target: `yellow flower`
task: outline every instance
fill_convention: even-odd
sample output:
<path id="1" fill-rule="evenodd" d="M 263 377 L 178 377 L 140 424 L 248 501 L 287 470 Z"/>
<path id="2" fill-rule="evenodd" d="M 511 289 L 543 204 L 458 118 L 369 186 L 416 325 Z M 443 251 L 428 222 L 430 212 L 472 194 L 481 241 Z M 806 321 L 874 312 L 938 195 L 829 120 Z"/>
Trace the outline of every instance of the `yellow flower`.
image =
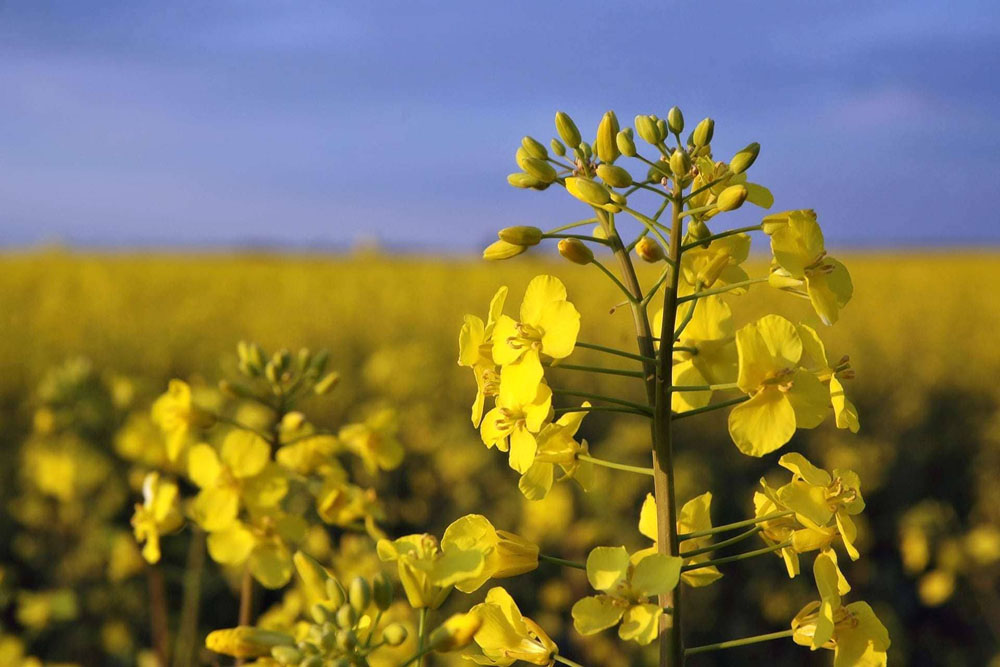
<path id="1" fill-rule="evenodd" d="M 167 391 L 154 401 L 151 410 L 152 420 L 157 424 L 167 437 L 166 449 L 169 460 L 173 461 L 177 460 L 192 431 L 210 426 L 214 421 L 211 415 L 193 404 L 190 386 L 181 380 L 174 379 L 169 382 Z"/>
<path id="2" fill-rule="evenodd" d="M 583 598 L 575 603 L 571 611 L 576 630 L 584 635 L 594 634 L 621 622 L 618 634 L 623 640 L 633 640 L 642 645 L 650 644 L 659 635 L 659 619 L 663 612 L 661 605 L 648 602 L 649 597 L 666 593 L 675 588 L 680 580 L 681 558 L 658 554 L 649 555 L 634 563 L 624 547 L 596 547 L 588 556 L 586 569 L 591 586 L 604 594 Z"/>
<path id="3" fill-rule="evenodd" d="M 762 529 L 760 535 L 768 546 L 776 546 L 790 541 L 795 530 L 800 527 L 792 514 L 756 523 Z M 761 484 L 765 492 L 755 492 L 753 499 L 755 510 L 755 518 L 760 518 L 778 513 L 784 509 L 776 501 L 774 492 L 761 478 Z M 791 544 L 779 550 L 779 556 L 783 559 L 790 579 L 795 577 L 801 572 L 798 553 Z"/>
<path id="4" fill-rule="evenodd" d="M 477 385 L 477 394 L 473 404 L 471 414 L 473 425 L 478 428 L 482 419 L 486 396 L 495 396 L 498 390 L 499 378 L 493 358 L 493 333 L 497 320 L 501 317 L 508 290 L 504 285 L 496 293 L 491 301 L 487 321 L 485 325 L 480 317 L 473 315 L 466 315 L 459 337 L 459 365 L 472 368 Z"/>
<path id="5" fill-rule="evenodd" d="M 552 666 L 558 653 L 558 647 L 537 623 L 530 619 L 522 616 L 515 602 L 503 587 L 493 587 L 488 593 L 484 602 L 471 608 L 482 618 L 482 625 L 475 637 L 479 652 L 470 651 L 463 655 L 477 664 L 507 667 L 519 660 L 533 665 Z"/>
<path id="6" fill-rule="evenodd" d="M 482 570 L 478 575 L 456 583 L 455 587 L 462 592 L 469 593 L 479 589 L 488 579 L 512 577 L 532 571 L 537 568 L 539 547 L 514 533 L 495 529 L 486 517 L 476 514 L 462 517 L 449 525 L 442 536 L 441 547 L 444 552 L 477 550 L 485 556 Z"/>
<path id="7" fill-rule="evenodd" d="M 484 418 L 480 430 L 483 442 L 489 447 L 495 446 L 502 451 L 510 451 L 509 461 L 512 468 L 523 474 L 527 472 L 534 461 L 537 448 L 536 436 L 548 418 L 551 409 L 552 391 L 545 383 L 536 385 L 535 392 L 529 400 L 522 401 L 518 392 L 507 379 L 508 366 L 501 371 L 501 383 L 496 407 L 489 411 Z"/>
<path id="8" fill-rule="evenodd" d="M 273 510 L 265 513 L 253 513 L 249 524 L 238 520 L 224 529 L 209 533 L 207 540 L 208 551 L 213 560 L 221 564 L 237 567 L 246 563 L 252 575 L 266 588 L 277 589 L 288 583 L 293 572 L 292 551 L 289 545 L 298 543 L 305 537 L 307 523 L 302 517 Z"/>
<path id="9" fill-rule="evenodd" d="M 710 513 L 712 494 L 707 492 L 688 501 L 682 506 L 677 519 L 677 531 L 682 534 L 704 531 L 712 528 Z M 633 555 L 633 560 L 638 560 L 649 554 L 657 553 L 658 525 L 655 498 L 651 493 L 646 496 L 640 511 L 639 532 L 654 542 L 653 546 Z M 682 573 L 681 578 L 684 583 L 694 588 L 709 585 L 723 576 L 716 566 L 709 566 Z M 703 548 L 711 544 L 712 540 L 710 536 L 684 540 L 684 551 L 690 551 Z M 685 565 L 704 562 L 711 559 L 711 551 L 683 560 Z"/>
<path id="10" fill-rule="evenodd" d="M 545 425 L 536 438 L 537 447 L 533 463 L 521 477 L 518 487 L 528 500 L 539 500 L 545 497 L 555 481 L 555 471 L 557 464 L 564 474 L 559 481 L 570 478 L 575 479 L 584 490 L 588 490 L 593 482 L 593 463 L 579 460 L 579 455 L 588 453 L 587 441 L 577 442 L 574 437 L 586 413 L 585 411 L 564 413 L 556 422 Z M 581 407 L 590 407 L 590 402 L 584 402 Z"/>
<path id="11" fill-rule="evenodd" d="M 770 235 L 774 262 L 769 282 L 772 286 L 801 294 L 809 298 L 816 312 L 825 324 L 830 325 L 837 321 L 840 309 L 848 303 L 853 293 L 853 287 L 849 273 L 842 263 L 826 255 L 823 235 L 813 210 L 794 210 L 766 216 L 762 223 L 764 232 Z"/>
<path id="12" fill-rule="evenodd" d="M 540 354 L 555 359 L 565 358 L 573 352 L 580 327 L 580 315 L 576 308 L 568 301 L 565 287 L 559 279 L 548 275 L 534 277 L 528 286 L 520 310 L 520 321 L 516 321 L 507 315 L 500 315 L 493 330 L 492 358 L 494 362 L 504 367 L 506 377 L 501 377 L 501 394 L 505 380 L 519 403 L 532 400 L 543 374 Z"/>
<path id="13" fill-rule="evenodd" d="M 850 369 L 849 358 L 845 355 L 838 363 L 836 368 L 831 367 L 822 341 L 815 330 L 805 324 L 798 324 L 797 329 L 803 344 L 802 365 L 808 364 L 808 369 L 817 375 L 820 380 L 828 384 L 837 428 L 848 429 L 855 434 L 860 428 L 858 412 L 855 406 L 846 396 L 841 379 L 848 379 L 854 377 L 854 371 Z"/>
<path id="14" fill-rule="evenodd" d="M 377 541 L 377 553 L 382 562 L 396 562 L 398 574 L 411 607 L 434 609 L 441 605 L 455 585 L 479 577 L 485 566 L 485 555 L 478 549 L 442 548 L 434 536 L 427 534 L 415 534 L 402 537 L 392 541 L 385 539 Z"/>
<path id="15" fill-rule="evenodd" d="M 145 543 L 141 553 L 148 563 L 157 563 L 161 556 L 159 541 L 160 535 L 172 532 L 180 528 L 184 522 L 178 507 L 178 487 L 175 482 L 161 479 L 159 473 L 151 472 L 146 475 L 143 484 L 143 503 L 136 504 L 132 522 L 136 540 Z"/>
<path id="16" fill-rule="evenodd" d="M 482 625 L 482 620 L 476 612 L 471 611 L 467 613 L 461 613 L 452 615 L 430 633 L 428 640 L 428 645 L 438 652 L 449 652 L 459 650 L 471 644 Z"/>
<path id="17" fill-rule="evenodd" d="M 293 637 L 284 633 L 247 626 L 240 626 L 233 628 L 216 630 L 208 634 L 205 640 L 205 646 L 212 651 L 233 657 L 242 658 L 270 656 L 272 647 L 281 646 L 294 646 L 295 642 Z"/>
<path id="18" fill-rule="evenodd" d="M 748 280 L 748 274 L 739 265 L 748 258 L 752 238 L 746 234 L 736 234 L 711 241 L 707 247 L 699 245 L 686 250 L 682 256 L 681 265 L 681 281 L 679 287 L 679 294 L 684 295 L 715 286 L 729 285 Z M 745 290 L 732 290 L 735 295 Z"/>
<path id="19" fill-rule="evenodd" d="M 322 486 L 316 496 L 316 508 L 321 519 L 327 523 L 340 526 L 347 526 L 361 520 L 368 521 L 378 510 L 377 497 L 374 489 L 365 489 L 349 482 L 346 472 L 341 468 L 329 468 L 324 476 Z"/>
<path id="20" fill-rule="evenodd" d="M 374 473 L 378 470 L 393 470 L 401 464 L 404 456 L 403 448 L 396 436 L 398 427 L 395 412 L 387 407 L 377 411 L 362 423 L 349 424 L 340 429 L 339 438 L 351 451 L 360 457 L 369 473 Z"/>
<path id="21" fill-rule="evenodd" d="M 829 391 L 814 374 L 798 367 L 803 351 L 803 343 L 797 329 L 791 322 L 777 315 L 767 315 L 739 330 L 736 335 L 739 363 L 738 387 L 750 396 L 749 400 L 735 407 L 729 415 L 729 432 L 737 447 L 744 453 L 751 456 L 763 456 L 783 446 L 792 436 L 797 428 L 814 428 L 823 421 L 830 403 Z"/>

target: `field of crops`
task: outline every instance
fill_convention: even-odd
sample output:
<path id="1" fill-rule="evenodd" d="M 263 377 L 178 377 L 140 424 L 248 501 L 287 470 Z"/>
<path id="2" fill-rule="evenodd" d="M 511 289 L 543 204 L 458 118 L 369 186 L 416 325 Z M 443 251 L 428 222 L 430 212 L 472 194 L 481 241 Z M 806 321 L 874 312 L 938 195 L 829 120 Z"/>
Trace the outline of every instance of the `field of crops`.
<path id="1" fill-rule="evenodd" d="M 142 428 L 150 405 L 175 377 L 207 395 L 236 370 L 236 342 L 256 341 L 266 349 L 327 348 L 340 381 L 329 396 L 308 398 L 302 409 L 320 426 L 332 429 L 391 411 L 393 430 L 405 453 L 403 465 L 374 479 L 384 515 L 380 528 L 393 537 L 426 530 L 437 534 L 463 514 L 482 512 L 496 525 L 539 543 L 543 552 L 579 561 L 595 543 L 644 547 L 634 527 L 648 480 L 600 469 L 592 492 L 562 483 L 542 502 L 525 501 L 505 457 L 485 448 L 468 418 L 476 382 L 456 361 L 458 333 L 465 312 L 484 316 L 491 296 L 502 283 L 517 301 L 531 277 L 545 272 L 560 276 L 582 316 L 581 339 L 632 350 L 631 322 L 612 285 L 598 284 L 586 267 L 532 259 L 490 264 L 470 259 L 346 255 L 89 254 L 54 251 L 7 254 L 0 259 L 0 503 L 0 667 L 31 664 L 22 654 L 53 663 L 128 665 L 151 643 L 149 570 L 137 563 L 129 523 L 144 468 L 141 451 L 159 436 Z M 823 333 L 832 357 L 849 354 L 857 375 L 848 388 L 861 414 L 862 430 L 855 438 L 828 425 L 798 433 L 790 446 L 824 467 L 862 470 L 867 511 L 858 526 L 862 561 L 841 564 L 859 597 L 869 602 L 891 632 L 893 665 L 981 665 L 999 659 L 1000 623 L 1000 375 L 1000 256 L 992 253 L 847 254 L 857 291 L 837 326 Z M 781 629 L 813 592 L 809 575 L 788 581 L 783 569 L 769 558 L 731 566 L 717 586 L 694 590 L 684 630 L 695 644 Z M 678 496 L 686 500 L 710 488 L 714 523 L 735 522 L 748 515 L 756 479 L 776 471 L 774 456 L 753 460 L 738 454 L 726 434 L 724 412 L 684 421 L 678 437 Z M 523 609 L 568 650 L 601 665 L 646 664 L 606 632 L 584 639 L 570 630 L 569 607 L 588 591 L 586 576 L 544 564 L 532 574 L 509 581 Z M 163 538 L 165 587 L 171 632 L 194 622 L 199 646 L 208 630 L 236 625 L 238 576 L 204 577 L 200 620 L 179 606 L 195 550 L 188 532 Z M 649 427 L 630 415 L 592 414 L 580 429 L 595 456 L 649 466 Z M 380 566 L 371 539 L 335 529 L 308 539 L 342 570 L 372 575 Z M 757 286 L 732 305 L 738 317 L 769 310 L 803 322 L 817 322 L 806 302 Z M 642 400 L 642 384 L 628 377 L 563 374 L 558 381 L 579 390 Z M 824 665 L 830 658 L 785 641 L 746 648 L 740 659 Z M 257 596 L 255 614 L 298 614 L 294 599 L 268 592 Z M 705 654 L 696 665 L 728 665 L 726 654 Z M 573 361 L 602 362 L 593 351 L 578 350 Z M 748 589 L 756 605 L 727 604 Z M 467 609 L 469 600 L 452 598 L 446 608 Z M 751 261 L 751 276 L 767 268 Z"/>

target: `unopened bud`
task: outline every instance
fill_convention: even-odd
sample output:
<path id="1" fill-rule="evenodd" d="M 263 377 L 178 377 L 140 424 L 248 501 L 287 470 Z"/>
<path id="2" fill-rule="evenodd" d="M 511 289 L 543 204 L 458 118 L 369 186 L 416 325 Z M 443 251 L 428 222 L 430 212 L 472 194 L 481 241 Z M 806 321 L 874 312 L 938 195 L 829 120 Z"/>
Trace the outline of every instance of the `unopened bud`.
<path id="1" fill-rule="evenodd" d="M 400 645 L 406 640 L 408 633 L 405 627 L 399 623 L 392 623 L 383 630 L 382 636 L 388 646 L 394 647 Z"/>
<path id="2" fill-rule="evenodd" d="M 519 255 L 527 250 L 526 246 L 514 244 L 502 240 L 498 240 L 487 247 L 483 252 L 483 258 L 490 261 L 504 260 Z"/>
<path id="3" fill-rule="evenodd" d="M 384 572 L 380 572 L 373 578 L 373 599 L 378 609 L 385 611 L 391 606 L 393 598 L 393 585 L 388 576 Z"/>
<path id="4" fill-rule="evenodd" d="M 581 142 L 578 147 L 580 151 L 584 156 L 588 160 L 592 158 L 593 154 L 593 150 L 591 144 L 585 142 Z"/>
<path id="5" fill-rule="evenodd" d="M 428 644 L 438 652 L 448 652 L 458 650 L 470 644 L 482 624 L 482 618 L 476 613 L 471 612 L 462 614 L 456 614 L 447 619 L 443 624 L 430 633 Z"/>
<path id="6" fill-rule="evenodd" d="M 647 236 L 643 236 L 638 242 L 635 247 L 636 253 L 641 259 L 649 263 L 653 263 L 661 261 L 666 257 L 663 249 L 655 240 L 651 239 Z"/>
<path id="7" fill-rule="evenodd" d="M 650 144 L 655 145 L 660 142 L 659 132 L 656 123 L 656 117 L 647 115 L 637 115 L 634 120 L 635 130 L 643 140 Z"/>
<path id="8" fill-rule="evenodd" d="M 563 141 L 569 146 L 577 147 L 580 144 L 582 137 L 576 125 L 569 115 L 561 111 L 556 113 L 555 120 L 556 129 Z"/>
<path id="9" fill-rule="evenodd" d="M 616 142 L 619 150 L 622 154 L 628 157 L 634 157 L 638 154 L 633 137 L 632 128 L 627 128 L 619 132 L 616 138 Z"/>
<path id="10" fill-rule="evenodd" d="M 662 143 L 668 135 L 669 128 L 666 120 L 661 118 L 657 118 L 656 123 L 657 133 Z"/>
<path id="11" fill-rule="evenodd" d="M 542 230 L 536 227 L 530 226 L 513 226 L 502 229 L 497 233 L 500 239 L 512 244 L 524 246 L 533 246 L 538 244 L 542 238 Z"/>
<path id="12" fill-rule="evenodd" d="M 209 633 L 205 640 L 205 646 L 214 652 L 238 658 L 261 657 L 270 655 L 273 648 L 277 646 L 294 646 L 294 640 L 291 636 L 280 632 L 264 630 L 250 626 L 237 626 L 239 627 L 217 630 Z"/>
<path id="13" fill-rule="evenodd" d="M 675 177 L 683 177 L 687 175 L 691 167 L 691 160 L 689 154 L 682 149 L 679 148 L 671 154 L 669 161 L 671 171 Z"/>
<path id="14" fill-rule="evenodd" d="M 335 617 L 335 622 L 337 626 L 343 629 L 352 628 L 355 624 L 358 618 L 358 614 L 350 604 L 343 604 L 337 611 Z"/>
<path id="15" fill-rule="evenodd" d="M 278 646 L 271 649 L 271 655 L 278 664 L 285 666 L 298 665 L 304 657 L 301 651 L 294 647 L 290 646 Z"/>
<path id="16" fill-rule="evenodd" d="M 707 145 L 711 142 L 714 132 L 714 121 L 710 118 L 705 118 L 698 124 L 692 134 L 691 138 L 694 146 L 699 147 Z"/>
<path id="17" fill-rule="evenodd" d="M 248 366 L 254 375 L 258 375 L 263 372 L 264 362 L 264 355 L 260 346 L 255 343 L 251 343 L 248 347 L 247 354 L 247 360 Z"/>
<path id="18" fill-rule="evenodd" d="M 350 605 L 360 614 L 371 604 L 372 592 L 369 582 L 361 576 L 357 576 L 352 580 L 349 588 L 348 597 Z"/>
<path id="19" fill-rule="evenodd" d="M 608 186 L 623 188 L 632 185 L 633 180 L 628 171 L 621 167 L 609 164 L 602 164 L 597 167 L 597 174 Z"/>
<path id="20" fill-rule="evenodd" d="M 310 365 L 310 370 L 314 372 L 316 375 L 320 375 L 325 371 L 330 355 L 329 350 L 325 349 L 321 349 L 313 356 Z"/>
<path id="21" fill-rule="evenodd" d="M 310 615 L 317 625 L 333 621 L 335 616 L 333 609 L 323 603 L 315 603 L 310 608 Z"/>
<path id="22" fill-rule="evenodd" d="M 578 199 L 594 206 L 602 206 L 606 204 L 610 201 L 610 193 L 605 186 L 590 179 L 579 177 L 567 177 L 565 183 L 567 191 Z"/>
<path id="23" fill-rule="evenodd" d="M 591 235 L 597 238 L 603 239 L 607 239 L 607 233 L 602 225 L 598 224 L 593 229 Z"/>
<path id="24" fill-rule="evenodd" d="M 617 117 L 613 111 L 609 111 L 604 114 L 598 128 L 597 137 L 595 144 L 597 154 L 600 160 L 605 163 L 612 163 L 619 157 L 620 153 L 617 144 L 617 135 L 620 129 Z"/>
<path id="25" fill-rule="evenodd" d="M 627 205 L 627 198 L 623 194 L 613 191 L 611 193 L 611 202 L 619 207 Z"/>
<path id="26" fill-rule="evenodd" d="M 333 577 L 329 577 L 325 583 L 325 590 L 329 601 L 332 607 L 339 609 L 346 601 L 347 595 L 343 587 L 337 579 Z"/>
<path id="27" fill-rule="evenodd" d="M 678 106 L 674 106 L 668 111 L 667 118 L 668 127 L 671 132 L 678 135 L 684 130 L 684 121 L 682 113 Z"/>
<path id="28" fill-rule="evenodd" d="M 556 170 L 546 161 L 529 156 L 522 160 L 521 165 L 525 172 L 534 177 L 543 183 L 552 183 L 556 178 Z"/>
<path id="29" fill-rule="evenodd" d="M 264 369 L 264 375 L 269 382 L 273 384 L 278 384 L 280 373 L 276 364 L 271 360 L 266 365 Z"/>
<path id="30" fill-rule="evenodd" d="M 330 372 L 314 385 L 313 391 L 317 395 L 323 395 L 329 393 L 339 382 L 340 377 L 338 372 Z"/>
<path id="31" fill-rule="evenodd" d="M 739 174 L 745 172 L 754 163 L 758 156 L 760 148 L 759 143 L 753 142 L 737 153 L 731 160 L 729 164 L 730 171 L 734 174 Z"/>
<path id="32" fill-rule="evenodd" d="M 564 144 L 558 140 L 553 138 L 550 142 L 550 146 L 553 152 L 558 156 L 565 156 L 566 152 L 566 148 Z"/>
<path id="33" fill-rule="evenodd" d="M 558 244 L 558 252 L 565 258 L 572 262 L 583 265 L 591 263 L 594 258 L 593 251 L 578 239 L 561 239 Z"/>
<path id="34" fill-rule="evenodd" d="M 337 647 L 346 652 L 352 650 L 358 643 L 356 634 L 350 630 L 341 629 L 335 633 L 335 643 Z"/>
<path id="35" fill-rule="evenodd" d="M 737 209 L 743 204 L 747 197 L 748 193 L 747 188 L 741 184 L 739 185 L 733 185 L 726 188 L 720 193 L 717 199 L 717 206 L 719 211 L 729 211 Z"/>
<path id="36" fill-rule="evenodd" d="M 329 598 L 327 591 L 329 581 L 333 579 L 329 572 L 316 560 L 301 551 L 296 551 L 292 559 L 296 570 L 303 585 L 304 590 L 310 602 L 314 603 Z M 333 607 L 339 606 L 340 602 Z"/>
<path id="37" fill-rule="evenodd" d="M 545 183 L 530 174 L 522 172 L 516 172 L 508 175 L 507 180 L 511 186 L 523 189 L 538 188 L 545 185 Z"/>
<path id="38" fill-rule="evenodd" d="M 522 146 L 529 155 L 535 158 L 543 160 L 547 159 L 548 155 L 547 151 L 543 144 L 542 144 L 530 136 L 525 136 L 522 140 Z"/>
<path id="39" fill-rule="evenodd" d="M 685 242 L 696 242 L 711 236 L 711 232 L 703 220 L 698 219 L 696 220 L 691 220 L 688 226 L 687 236 L 688 238 Z"/>

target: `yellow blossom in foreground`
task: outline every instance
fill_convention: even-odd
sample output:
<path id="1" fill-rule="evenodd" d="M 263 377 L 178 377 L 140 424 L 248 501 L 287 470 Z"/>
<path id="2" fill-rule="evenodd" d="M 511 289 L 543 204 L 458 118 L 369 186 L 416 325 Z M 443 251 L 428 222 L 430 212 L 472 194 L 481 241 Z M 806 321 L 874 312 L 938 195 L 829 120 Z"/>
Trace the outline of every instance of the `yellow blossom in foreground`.
<path id="1" fill-rule="evenodd" d="M 489 411 L 484 418 L 480 429 L 483 442 L 489 447 L 495 446 L 502 451 L 510 451 L 509 461 L 512 468 L 523 474 L 527 472 L 534 461 L 537 448 L 536 434 L 540 432 L 551 411 L 552 390 L 544 383 L 536 385 L 535 392 L 529 400 L 521 402 L 519 393 L 507 379 L 509 366 L 501 371 L 501 385 L 496 407 Z"/>
<path id="2" fill-rule="evenodd" d="M 143 558 L 150 563 L 158 563 L 161 555 L 159 541 L 161 535 L 175 531 L 183 525 L 183 519 L 178 507 L 178 485 L 173 481 L 161 479 L 159 473 L 151 472 L 146 475 L 143 484 L 143 503 L 136 504 L 132 522 L 136 540 L 145 544 L 142 550 Z"/>
<path id="3" fill-rule="evenodd" d="M 729 285 L 748 280 L 748 275 L 740 265 L 748 258 L 752 238 L 747 234 L 736 234 L 711 241 L 707 247 L 699 245 L 684 251 L 681 263 L 681 281 L 679 287 L 679 294 L 684 295 L 703 289 L 719 286 Z M 732 294 L 739 294 L 742 290 L 733 290 Z"/>
<path id="4" fill-rule="evenodd" d="M 458 364 L 472 369 L 477 383 L 477 394 L 472 406 L 471 414 L 473 425 L 478 428 L 482 419 L 486 396 L 495 396 L 498 390 L 499 378 L 493 358 L 493 332 L 497 321 L 501 315 L 508 291 L 507 286 L 502 286 L 491 299 L 488 315 L 485 323 L 478 316 L 466 314 L 459 336 L 459 355 Z"/>
<path id="5" fill-rule="evenodd" d="M 841 378 L 853 377 L 853 372 L 850 368 L 846 355 L 839 363 L 837 368 L 833 368 L 829 362 L 825 347 L 815 330 L 805 324 L 798 324 L 797 329 L 803 344 L 803 352 L 802 363 L 822 381 L 828 384 L 837 428 L 848 429 L 853 433 L 858 432 L 860 425 L 857 407 L 847 398 Z"/>
<path id="6" fill-rule="evenodd" d="M 442 537 L 441 546 L 444 551 L 462 551 L 473 550 L 481 552 L 485 557 L 482 571 L 476 576 L 456 583 L 455 587 L 462 592 L 469 593 L 479 589 L 489 578 L 502 578 L 516 576 L 537 569 L 539 550 L 538 546 L 513 533 L 495 529 L 486 517 L 476 514 L 461 517 L 447 527 Z"/>
<path id="7" fill-rule="evenodd" d="M 383 538 L 377 544 L 378 557 L 384 562 L 396 562 L 399 576 L 410 605 L 414 608 L 438 608 L 456 584 L 473 580 L 482 574 L 486 560 L 485 554 L 478 548 L 464 549 L 455 547 L 443 549 L 434 536 L 427 534 L 415 534 L 402 537 L 392 541 Z"/>
<path id="8" fill-rule="evenodd" d="M 549 666 L 554 665 L 558 647 L 538 624 L 522 615 L 515 602 L 503 587 L 493 587 L 488 593 L 484 602 L 471 608 L 482 620 L 482 625 L 474 637 L 478 650 L 469 650 L 462 656 L 478 664 L 507 667 L 515 662 L 520 661 L 536 665 Z"/>
<path id="9" fill-rule="evenodd" d="M 672 360 L 672 370 L 673 384 L 677 386 L 699 386 L 713 384 L 725 384 L 735 382 L 737 377 L 737 353 L 731 307 L 719 296 L 713 295 L 683 304 L 678 314 L 677 329 L 679 333 Z M 710 391 L 677 391 L 672 393 L 671 409 L 677 412 L 705 407 L 709 404 L 714 392 Z M 654 317 L 653 327 L 655 332 L 659 332 L 662 326 L 662 309 Z"/>
<path id="10" fill-rule="evenodd" d="M 593 482 L 593 463 L 579 460 L 578 456 L 588 454 L 587 441 L 577 442 L 574 437 L 587 412 L 581 411 L 564 413 L 556 422 L 546 424 L 536 438 L 537 447 L 533 463 L 527 471 L 523 473 L 519 482 L 519 488 L 528 500 L 540 500 L 546 496 L 554 483 L 556 466 L 562 470 L 563 475 L 559 481 L 571 478 L 575 479 L 584 490 L 588 490 Z M 590 407 L 590 402 L 583 402 L 582 407 Z"/>
<path id="11" fill-rule="evenodd" d="M 682 534 L 704 531 L 712 528 L 710 512 L 712 495 L 709 491 L 690 500 L 683 505 L 677 517 L 677 533 Z M 640 511 L 639 532 L 655 542 L 653 546 L 633 555 L 634 562 L 648 554 L 657 553 L 658 527 L 655 498 L 651 493 L 646 496 Z M 682 573 L 681 578 L 684 583 L 693 587 L 699 587 L 709 585 L 723 576 L 716 566 L 708 566 Z M 709 546 L 712 542 L 712 536 L 707 536 L 683 541 L 683 551 L 692 551 Z M 711 559 L 711 552 L 684 559 L 685 565 L 705 562 Z"/>
<path id="12" fill-rule="evenodd" d="M 209 533 L 207 540 L 208 552 L 215 562 L 235 567 L 246 564 L 254 578 L 267 588 L 276 590 L 289 582 L 293 571 L 292 550 L 289 545 L 297 544 L 304 539 L 308 523 L 301 517 L 278 511 L 253 515 L 250 522 L 235 521 L 225 529 Z"/>
<path id="13" fill-rule="evenodd" d="M 210 426 L 214 421 L 211 415 L 197 407 L 192 400 L 190 385 L 180 380 L 174 379 L 169 382 L 167 391 L 154 402 L 151 409 L 152 420 L 157 424 L 167 437 L 166 447 L 168 459 L 175 462 L 195 429 Z"/>

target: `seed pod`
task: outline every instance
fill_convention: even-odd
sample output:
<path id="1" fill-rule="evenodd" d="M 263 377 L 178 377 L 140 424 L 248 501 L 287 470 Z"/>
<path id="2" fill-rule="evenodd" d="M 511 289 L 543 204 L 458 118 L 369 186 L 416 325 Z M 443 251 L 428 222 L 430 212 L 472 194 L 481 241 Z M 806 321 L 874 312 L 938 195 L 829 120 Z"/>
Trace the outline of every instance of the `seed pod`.
<path id="1" fill-rule="evenodd" d="M 378 609 L 385 611 L 391 606 L 393 598 L 393 584 L 387 575 L 383 572 L 379 572 L 373 579 L 373 599 Z"/>
<path id="2" fill-rule="evenodd" d="M 660 142 L 659 133 L 656 124 L 656 120 L 655 116 L 643 115 L 637 115 L 634 120 L 635 130 L 643 140 L 650 144 L 655 145 Z"/>
<path id="3" fill-rule="evenodd" d="M 543 160 L 532 157 L 526 157 L 521 163 L 522 168 L 529 174 L 543 183 L 552 183 L 556 178 L 556 171 L 551 165 Z"/>
<path id="4" fill-rule="evenodd" d="M 324 395 L 330 392 L 339 382 L 340 377 L 338 372 L 330 372 L 314 385 L 313 390 L 316 395 Z"/>
<path id="5" fill-rule="evenodd" d="M 628 171 L 623 168 L 609 164 L 602 164 L 597 167 L 597 175 L 608 185 L 614 187 L 627 187 L 632 185 L 633 180 Z"/>
<path id="6" fill-rule="evenodd" d="M 699 147 L 707 145 L 711 142 L 714 132 L 714 121 L 710 118 L 705 118 L 698 124 L 692 134 L 691 140 L 694 146 Z"/>
<path id="7" fill-rule="evenodd" d="M 357 576 L 351 582 L 349 588 L 348 597 L 350 605 L 360 614 L 369 606 L 372 596 L 372 591 L 369 582 L 361 576 Z"/>
<path id="8" fill-rule="evenodd" d="M 562 239 L 558 244 L 558 252 L 565 258 L 572 262 L 583 265 L 586 265 L 592 262 L 594 258 L 593 251 L 578 239 Z"/>
<path id="9" fill-rule="evenodd" d="M 542 230 L 536 227 L 530 226 L 513 226 L 499 230 L 498 235 L 500 239 L 512 244 L 524 246 L 533 246 L 538 244 L 542 238 Z"/>
<path id="10" fill-rule="evenodd" d="M 518 255 L 526 251 L 528 247 L 511 243 L 502 240 L 498 240 L 487 247 L 483 252 L 483 258 L 490 261 L 495 261 L 507 259 Z"/>
<path id="11" fill-rule="evenodd" d="M 598 157 L 601 161 L 609 164 L 614 162 L 618 158 L 620 154 L 617 144 L 617 135 L 620 129 L 617 117 L 613 111 L 609 111 L 604 114 L 598 128 L 595 145 Z"/>
<path id="12" fill-rule="evenodd" d="M 610 201 L 610 193 L 605 186 L 590 179 L 579 177 L 567 177 L 565 185 L 568 192 L 578 199 L 594 206 L 602 206 Z"/>
<path id="13" fill-rule="evenodd" d="M 682 113 L 678 106 L 674 106 L 668 111 L 667 120 L 669 130 L 673 133 L 678 135 L 684 130 L 684 121 Z"/>
<path id="14" fill-rule="evenodd" d="M 622 154 L 628 157 L 635 157 L 637 152 L 633 136 L 632 128 L 627 128 L 619 132 L 616 138 L 616 142 L 619 150 Z"/>
<path id="15" fill-rule="evenodd" d="M 687 152 L 681 149 L 677 149 L 671 154 L 669 162 L 671 171 L 675 177 L 682 177 L 687 175 L 691 167 L 691 159 Z"/>
<path id="16" fill-rule="evenodd" d="M 383 630 L 382 636 L 388 646 L 394 647 L 400 645 L 406 640 L 408 633 L 405 627 L 399 623 L 392 623 Z"/>
<path id="17" fill-rule="evenodd" d="M 546 149 L 543 144 L 542 144 L 530 136 L 525 136 L 522 140 L 522 146 L 528 154 L 532 157 L 543 160 L 548 159 L 548 154 Z"/>
<path id="18" fill-rule="evenodd" d="M 748 193 L 747 188 L 741 184 L 739 185 L 733 185 L 726 188 L 721 192 L 717 199 L 717 206 L 719 211 L 729 211 L 737 209 L 743 204 L 747 197 Z"/>
<path id="19" fill-rule="evenodd" d="M 556 113 L 555 120 L 556 129 L 561 138 L 569 146 L 577 146 L 580 144 L 582 137 L 576 125 L 569 115 L 564 112 L 560 111 Z"/>
<path id="20" fill-rule="evenodd" d="M 511 186 L 524 189 L 533 188 L 538 188 L 546 184 L 530 174 L 522 172 L 516 172 L 508 175 L 507 180 Z"/>
<path id="21" fill-rule="evenodd" d="M 550 142 L 550 146 L 553 152 L 554 153 L 559 156 L 565 156 L 566 152 L 566 148 L 564 144 L 557 139 L 553 138 Z"/>
<path id="22" fill-rule="evenodd" d="M 662 247 L 654 240 L 644 235 L 638 242 L 635 247 L 636 253 L 641 259 L 649 263 L 653 263 L 661 261 L 666 257 Z"/>
<path id="23" fill-rule="evenodd" d="M 759 143 L 753 142 L 738 152 L 731 160 L 729 164 L 730 171 L 734 174 L 740 174 L 746 171 L 755 161 L 759 153 L 760 147 Z"/>

